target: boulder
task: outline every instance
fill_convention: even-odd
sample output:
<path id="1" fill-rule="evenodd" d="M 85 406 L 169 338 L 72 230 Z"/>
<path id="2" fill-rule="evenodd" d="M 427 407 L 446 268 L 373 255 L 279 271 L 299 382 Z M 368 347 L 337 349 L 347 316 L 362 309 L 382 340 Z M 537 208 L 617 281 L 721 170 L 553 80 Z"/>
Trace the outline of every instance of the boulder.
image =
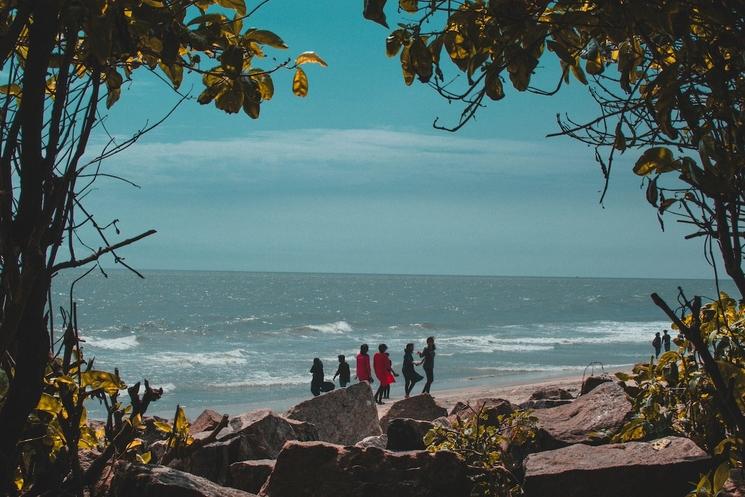
<path id="1" fill-rule="evenodd" d="M 223 416 L 214 410 L 206 409 L 191 423 L 190 428 L 192 435 L 203 432 L 211 432 L 220 422 Z"/>
<path id="2" fill-rule="evenodd" d="M 599 376 L 590 376 L 584 379 L 580 392 L 580 396 L 588 393 L 601 384 L 613 381 L 609 376 L 601 375 Z"/>
<path id="3" fill-rule="evenodd" d="M 392 420 L 398 418 L 405 418 L 428 421 L 431 421 L 437 418 L 448 415 L 447 409 L 436 403 L 435 399 L 430 394 L 424 393 L 395 402 L 390 408 L 380 421 L 380 425 L 383 431 L 387 431 L 388 423 Z"/>
<path id="4" fill-rule="evenodd" d="M 321 442 L 288 442 L 278 458 L 273 472 L 260 493 L 261 497 L 337 497 L 360 496 L 431 497 L 469 497 L 472 485 L 466 474 L 466 466 L 455 453 L 444 451 L 433 453 L 417 451 L 395 453 L 374 448 L 345 447 Z"/>
<path id="5" fill-rule="evenodd" d="M 574 398 L 571 393 L 564 389 L 556 387 L 543 387 L 532 393 L 528 401 L 520 404 L 520 408 L 525 409 L 541 409 L 553 407 L 570 403 Z"/>
<path id="6" fill-rule="evenodd" d="M 687 494 L 696 485 L 689 482 L 698 480 L 698 474 L 708 469 L 710 457 L 689 439 L 677 437 L 668 437 L 651 442 L 632 442 L 599 446 L 576 444 L 564 448 L 529 455 L 524 464 L 525 468 L 524 489 L 526 497 L 541 497 L 556 494 L 556 489 L 561 489 L 560 495 L 570 497 L 679 497 Z"/>
<path id="7" fill-rule="evenodd" d="M 385 449 L 388 441 L 388 438 L 386 434 L 382 434 L 384 435 L 366 437 L 360 441 L 355 444 L 356 447 L 364 448 L 369 447 L 375 447 L 381 449 Z"/>
<path id="8" fill-rule="evenodd" d="M 435 426 L 432 422 L 416 420 L 407 418 L 397 418 L 390 421 L 387 430 L 387 435 L 388 439 L 386 449 L 394 451 L 424 450 L 426 447 L 423 439 L 427 432 Z"/>
<path id="9" fill-rule="evenodd" d="M 275 459 L 287 440 L 318 440 L 317 431 L 306 423 L 289 420 L 275 414 L 269 410 L 261 410 L 242 414 L 230 419 L 227 427 L 220 431 L 215 442 L 202 446 L 187 458 L 172 461 L 171 466 L 209 479 L 220 484 L 225 484 L 228 479 L 229 466 L 234 462 L 256 459 Z"/>
<path id="10" fill-rule="evenodd" d="M 121 461 L 114 466 L 114 474 L 108 493 L 108 497 L 256 497 L 255 495 L 238 489 L 223 487 L 203 478 L 165 466 L 133 464 Z"/>
<path id="11" fill-rule="evenodd" d="M 241 461 L 231 464 L 229 468 L 229 477 L 227 485 L 231 487 L 254 493 L 258 493 L 267 480 L 275 465 L 276 460 L 266 459 L 258 460 Z"/>
<path id="12" fill-rule="evenodd" d="M 482 398 L 467 403 L 459 402 L 452 409 L 449 417 L 451 424 L 458 418 L 465 420 L 469 419 L 481 411 L 486 417 L 483 423 L 489 426 L 499 426 L 499 416 L 505 416 L 513 413 L 518 407 L 507 400 L 498 398 Z"/>
<path id="13" fill-rule="evenodd" d="M 345 445 L 352 445 L 369 436 L 376 436 L 382 434 L 371 388 L 367 382 L 361 382 L 342 389 L 338 389 L 328 393 L 303 402 L 290 409 L 287 418 L 312 423 L 318 429 L 318 440 Z"/>
<path id="14" fill-rule="evenodd" d="M 737 469 L 731 472 L 730 478 L 725 483 L 720 494 L 720 497 L 745 497 L 745 481 L 742 474 Z"/>
<path id="15" fill-rule="evenodd" d="M 546 450 L 560 448 L 570 444 L 583 443 L 594 445 L 607 442 L 610 436 L 619 430 L 632 414 L 632 406 L 622 388 L 614 382 L 607 382 L 598 386 L 588 394 L 580 397 L 572 403 L 556 407 L 536 410 L 533 414 L 538 420 L 537 444 L 539 449 Z"/>

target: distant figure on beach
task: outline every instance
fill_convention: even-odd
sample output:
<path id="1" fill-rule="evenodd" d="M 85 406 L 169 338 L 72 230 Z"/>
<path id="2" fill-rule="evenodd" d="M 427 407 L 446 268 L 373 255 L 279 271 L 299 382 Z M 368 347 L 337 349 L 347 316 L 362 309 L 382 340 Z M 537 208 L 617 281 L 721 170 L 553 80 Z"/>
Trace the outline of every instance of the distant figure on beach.
<path id="1" fill-rule="evenodd" d="M 320 395 L 323 386 L 324 380 L 324 374 L 322 361 L 318 358 L 314 358 L 312 368 L 311 366 L 310 372 L 312 375 L 311 388 L 310 388 L 313 395 L 316 396 Z"/>
<path id="2" fill-rule="evenodd" d="M 368 353 L 369 348 L 367 344 L 362 344 L 360 348 L 360 353 L 356 357 L 356 377 L 360 382 L 367 381 L 369 384 L 374 382 L 372 378 L 370 360 Z"/>
<path id="3" fill-rule="evenodd" d="M 665 352 L 666 352 L 670 351 L 671 343 L 671 337 L 668 333 L 668 329 L 664 329 L 666 330 L 663 330 L 662 341 L 663 347 Z"/>
<path id="4" fill-rule="evenodd" d="M 418 364 L 423 366 L 427 380 L 423 389 L 422 393 L 430 393 L 430 388 L 434 378 L 433 370 L 434 368 L 435 351 L 436 347 L 434 341 L 434 337 L 430 336 L 426 340 L 427 345 L 423 351 L 419 352 L 419 356 L 423 359 Z"/>
<path id="5" fill-rule="evenodd" d="M 383 404 L 382 399 L 386 388 L 389 384 L 389 360 L 385 353 L 387 346 L 386 344 L 380 344 L 378 348 L 379 352 L 374 355 L 373 360 L 373 368 L 380 384 L 375 394 L 375 399 L 376 403 L 381 405 Z"/>
<path id="6" fill-rule="evenodd" d="M 655 353 L 655 358 L 658 358 L 661 352 L 661 348 L 662 342 L 659 332 L 656 332 L 655 337 L 652 342 L 652 346 L 654 347 Z"/>
<path id="7" fill-rule="evenodd" d="M 399 375 L 393 371 L 392 366 L 392 362 L 389 354 L 387 351 L 384 353 L 387 359 L 387 370 L 388 368 L 387 377 L 387 384 L 384 391 L 383 398 L 388 400 L 390 397 L 390 388 L 391 384 L 395 382 L 395 378 Z"/>
<path id="8" fill-rule="evenodd" d="M 339 376 L 339 383 L 341 387 L 346 387 L 349 382 L 350 384 L 350 371 L 349 364 L 345 360 L 345 355 L 338 355 L 339 366 L 333 378 L 334 381 Z"/>
<path id="9" fill-rule="evenodd" d="M 414 344 L 409 342 L 405 347 L 402 369 L 405 381 L 405 398 L 409 398 L 411 392 L 415 384 L 424 378 L 414 369 L 414 360 L 413 358 Z"/>

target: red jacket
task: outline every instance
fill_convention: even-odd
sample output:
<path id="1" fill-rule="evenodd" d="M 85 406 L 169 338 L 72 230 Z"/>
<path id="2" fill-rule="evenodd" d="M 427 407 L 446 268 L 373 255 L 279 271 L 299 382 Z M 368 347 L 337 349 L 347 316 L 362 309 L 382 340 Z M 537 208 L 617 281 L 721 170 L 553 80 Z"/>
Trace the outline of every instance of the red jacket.
<path id="1" fill-rule="evenodd" d="M 375 372 L 376 376 L 380 382 L 381 386 L 385 386 L 391 383 L 389 380 L 389 358 L 383 353 L 379 352 L 374 355 L 373 361 L 373 365 Z"/>
<path id="2" fill-rule="evenodd" d="M 356 357 L 356 375 L 359 381 L 367 381 L 369 382 L 372 379 L 371 374 L 370 358 L 369 355 L 359 353 Z"/>

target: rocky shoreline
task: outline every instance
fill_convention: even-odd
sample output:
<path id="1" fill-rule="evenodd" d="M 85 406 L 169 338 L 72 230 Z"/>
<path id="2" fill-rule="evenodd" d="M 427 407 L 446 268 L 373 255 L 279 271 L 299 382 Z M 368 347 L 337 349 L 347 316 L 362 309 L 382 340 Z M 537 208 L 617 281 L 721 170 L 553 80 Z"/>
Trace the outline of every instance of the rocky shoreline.
<path id="1" fill-rule="evenodd" d="M 592 377 L 583 385 L 580 378 L 564 378 L 536 384 L 492 388 L 484 387 L 433 396 L 423 394 L 376 407 L 370 386 L 363 383 L 340 389 L 300 403 L 281 415 L 265 409 L 227 418 L 214 411 L 205 411 L 190 424 L 194 439 L 208 441 L 184 457 L 172 459 L 165 464 L 138 464 L 119 460 L 90 494 L 94 496 L 183 497 L 341 497 L 350 495 L 412 497 L 468 497 L 472 493 L 472 471 L 455 452 L 446 451 L 426 452 L 423 437 L 434 426 L 449 427 L 481 410 L 483 422 L 495 424 L 518 408 L 529 408 L 537 421 L 536 436 L 519 456 L 522 463 L 521 483 L 527 497 L 555 496 L 568 497 L 681 497 L 693 488 L 689 485 L 712 466 L 711 457 L 689 440 L 673 436 L 646 442 L 610 443 L 610 435 L 619 429 L 632 415 L 632 406 L 623 388 L 609 377 Z M 158 462 L 165 449 L 165 440 L 143 440 L 142 451 L 150 450 Z"/>

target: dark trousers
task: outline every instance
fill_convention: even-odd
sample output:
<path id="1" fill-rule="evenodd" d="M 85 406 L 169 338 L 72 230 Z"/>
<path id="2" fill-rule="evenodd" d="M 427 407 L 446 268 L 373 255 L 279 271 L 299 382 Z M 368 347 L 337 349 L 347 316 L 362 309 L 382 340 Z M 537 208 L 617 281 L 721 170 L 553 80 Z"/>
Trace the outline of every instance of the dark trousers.
<path id="1" fill-rule="evenodd" d="M 434 380 L 433 369 L 425 369 L 426 379 L 427 380 L 424 386 L 422 393 L 430 393 L 430 388 L 433 381 Z"/>
<path id="2" fill-rule="evenodd" d="M 409 374 L 411 375 L 404 374 L 405 384 L 405 396 L 409 396 L 415 384 L 423 378 L 415 373 Z"/>

